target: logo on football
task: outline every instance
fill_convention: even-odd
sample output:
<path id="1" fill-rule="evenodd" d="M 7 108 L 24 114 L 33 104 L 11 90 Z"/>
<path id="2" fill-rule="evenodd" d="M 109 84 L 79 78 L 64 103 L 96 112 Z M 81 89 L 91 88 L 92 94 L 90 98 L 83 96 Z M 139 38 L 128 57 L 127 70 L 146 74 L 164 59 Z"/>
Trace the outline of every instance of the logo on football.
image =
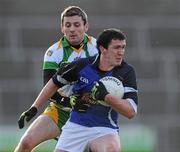
<path id="1" fill-rule="evenodd" d="M 104 85 L 109 93 L 113 95 L 114 96 L 119 97 L 117 98 L 122 98 L 124 94 L 124 87 L 121 81 L 118 79 L 112 76 L 107 76 L 102 78 L 98 81 L 101 81 Z M 99 103 L 105 106 L 110 106 L 107 104 L 103 101 L 98 101 Z"/>

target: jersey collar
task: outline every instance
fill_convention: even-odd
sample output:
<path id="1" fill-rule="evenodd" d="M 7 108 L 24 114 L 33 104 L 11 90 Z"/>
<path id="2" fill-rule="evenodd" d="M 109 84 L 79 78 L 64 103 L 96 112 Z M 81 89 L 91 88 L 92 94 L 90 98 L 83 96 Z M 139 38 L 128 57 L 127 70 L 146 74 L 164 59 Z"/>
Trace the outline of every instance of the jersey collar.
<path id="1" fill-rule="evenodd" d="M 71 46 L 68 41 L 66 37 L 64 36 L 60 39 L 58 47 L 59 48 L 63 47 L 61 46 L 66 47 L 71 47 L 76 50 L 80 50 L 78 49 L 76 49 Z M 91 40 L 92 42 L 92 37 L 91 37 L 86 34 L 85 33 L 84 39 L 81 45 L 82 46 L 83 46 L 89 42 L 92 43 Z M 81 47 L 80 47 L 81 49 L 83 48 Z"/>
<path id="2" fill-rule="evenodd" d="M 94 62 L 93 60 L 92 65 L 94 68 L 98 68 L 98 67 L 100 60 L 100 55 L 99 54 L 94 57 Z M 112 69 L 114 69 L 122 67 L 125 63 L 124 59 L 123 59 L 120 65 L 117 66 Z"/>

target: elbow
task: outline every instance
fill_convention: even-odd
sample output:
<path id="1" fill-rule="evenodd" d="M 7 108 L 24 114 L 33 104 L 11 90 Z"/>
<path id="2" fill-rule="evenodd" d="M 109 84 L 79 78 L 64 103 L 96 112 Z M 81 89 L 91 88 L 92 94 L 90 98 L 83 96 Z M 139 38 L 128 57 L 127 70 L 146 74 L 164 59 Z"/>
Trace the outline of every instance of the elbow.
<path id="1" fill-rule="evenodd" d="M 137 113 L 137 106 L 135 102 L 130 100 L 131 101 L 127 100 L 129 101 L 129 105 L 130 105 L 128 109 L 127 110 L 127 118 L 130 119 L 134 118 Z"/>
<path id="2" fill-rule="evenodd" d="M 128 119 L 131 119 L 135 117 L 136 113 L 133 109 L 129 111 L 126 116 Z"/>

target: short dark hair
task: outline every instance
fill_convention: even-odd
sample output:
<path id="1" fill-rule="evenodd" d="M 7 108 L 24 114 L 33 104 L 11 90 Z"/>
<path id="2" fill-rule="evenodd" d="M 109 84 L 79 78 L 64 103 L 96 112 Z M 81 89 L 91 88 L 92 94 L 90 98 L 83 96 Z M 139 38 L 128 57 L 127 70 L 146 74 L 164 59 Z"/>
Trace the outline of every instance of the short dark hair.
<path id="1" fill-rule="evenodd" d="M 126 40 L 126 36 L 125 35 L 121 30 L 113 28 L 109 28 L 111 29 L 106 29 L 101 33 L 99 35 L 97 39 L 97 48 L 99 51 L 100 53 L 99 47 L 102 46 L 107 49 L 110 43 L 113 39 L 115 40 L 119 39 L 117 40 Z"/>
<path id="2" fill-rule="evenodd" d="M 80 7 L 76 6 L 70 6 L 66 8 L 65 8 L 63 12 L 61 14 L 61 25 L 63 23 L 64 19 L 64 17 L 76 16 L 80 16 L 84 22 L 84 26 L 88 21 L 88 19 L 87 15 L 84 10 L 83 11 Z"/>

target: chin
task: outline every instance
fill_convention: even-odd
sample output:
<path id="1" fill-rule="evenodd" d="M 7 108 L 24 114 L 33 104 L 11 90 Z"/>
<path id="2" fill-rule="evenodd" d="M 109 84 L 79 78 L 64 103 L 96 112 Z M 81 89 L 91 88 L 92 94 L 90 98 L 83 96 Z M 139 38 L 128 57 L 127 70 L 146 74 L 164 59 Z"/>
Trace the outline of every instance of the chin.
<path id="1" fill-rule="evenodd" d="M 121 65 L 121 62 L 123 61 L 120 61 L 116 63 L 116 67 L 117 66 Z"/>
<path id="2" fill-rule="evenodd" d="M 75 41 L 70 41 L 70 44 L 73 45 L 77 45 L 80 44 Z"/>

